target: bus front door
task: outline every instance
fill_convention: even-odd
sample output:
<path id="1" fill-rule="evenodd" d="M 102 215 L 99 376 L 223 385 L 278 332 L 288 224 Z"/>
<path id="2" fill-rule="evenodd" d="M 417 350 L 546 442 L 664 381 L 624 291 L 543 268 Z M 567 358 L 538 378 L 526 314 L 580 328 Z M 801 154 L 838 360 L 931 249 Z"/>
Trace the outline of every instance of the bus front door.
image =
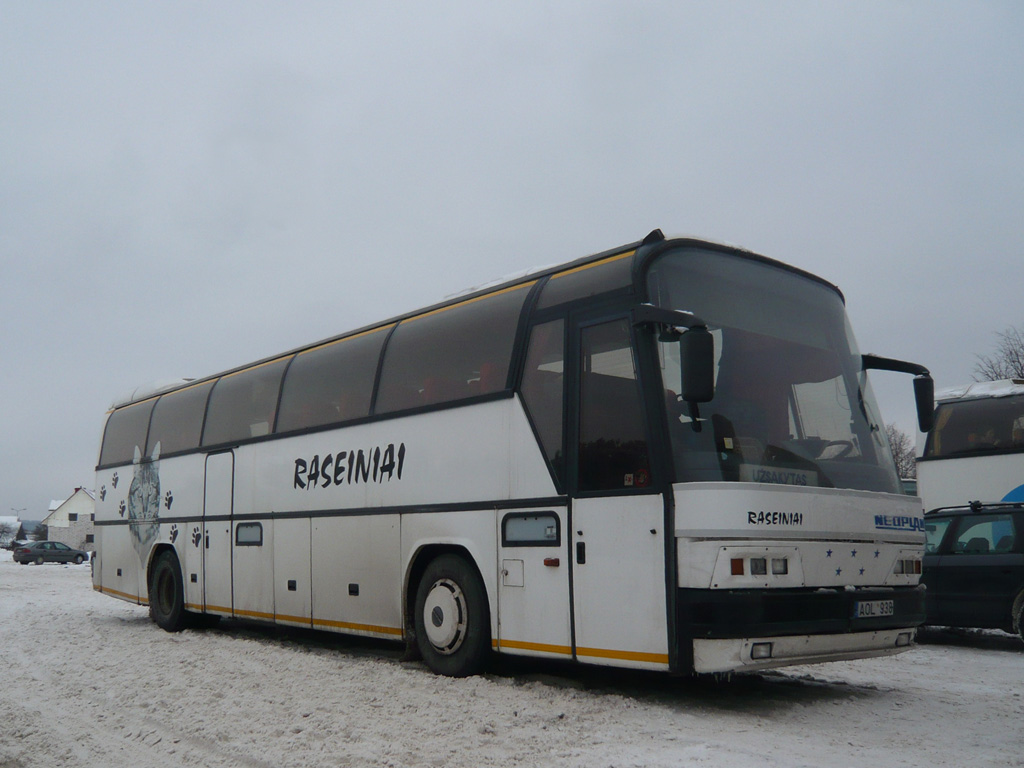
<path id="1" fill-rule="evenodd" d="M 632 343 L 632 327 L 627 316 L 611 319 L 579 326 L 578 346 L 576 426 L 571 444 L 575 453 L 574 492 L 569 530 L 572 565 L 572 606 L 575 654 L 581 662 L 666 670 L 669 664 L 666 589 L 665 499 L 653 488 L 645 415 Z"/>
<path id="2" fill-rule="evenodd" d="M 203 528 L 201 545 L 203 549 L 203 563 L 204 607 L 206 611 L 228 615 L 232 614 L 232 544 L 231 531 L 233 504 L 234 453 L 227 451 L 206 456 L 204 495 Z"/>

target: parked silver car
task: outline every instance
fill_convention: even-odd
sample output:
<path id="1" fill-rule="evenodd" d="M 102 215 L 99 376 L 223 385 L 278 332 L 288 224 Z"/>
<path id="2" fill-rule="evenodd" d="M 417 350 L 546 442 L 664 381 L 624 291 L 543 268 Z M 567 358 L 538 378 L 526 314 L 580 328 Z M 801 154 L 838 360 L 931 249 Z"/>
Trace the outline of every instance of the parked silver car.
<path id="1" fill-rule="evenodd" d="M 81 564 L 89 559 L 89 553 L 81 550 L 71 548 L 60 542 L 50 541 L 28 542 L 27 544 L 14 548 L 13 555 L 14 561 L 24 565 L 29 563 L 42 564 L 46 562 L 69 563 Z"/>

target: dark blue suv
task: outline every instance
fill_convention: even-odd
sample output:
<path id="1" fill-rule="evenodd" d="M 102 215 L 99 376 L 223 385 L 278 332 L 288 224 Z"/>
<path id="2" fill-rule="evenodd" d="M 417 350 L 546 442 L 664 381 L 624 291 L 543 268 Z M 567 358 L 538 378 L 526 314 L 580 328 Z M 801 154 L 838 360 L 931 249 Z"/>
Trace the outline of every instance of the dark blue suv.
<path id="1" fill-rule="evenodd" d="M 926 585 L 926 624 L 962 627 L 996 628 L 1024 636 L 1024 504 L 1003 503 L 987 504 L 972 502 L 969 506 L 938 509 L 927 514 L 925 520 L 927 540 L 923 566 L 922 582 Z"/>

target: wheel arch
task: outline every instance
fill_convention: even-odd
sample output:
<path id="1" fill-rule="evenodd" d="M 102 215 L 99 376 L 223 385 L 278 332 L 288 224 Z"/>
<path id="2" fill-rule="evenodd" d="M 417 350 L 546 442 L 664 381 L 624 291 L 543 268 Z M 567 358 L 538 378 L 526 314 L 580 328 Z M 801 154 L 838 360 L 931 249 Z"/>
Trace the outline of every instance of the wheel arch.
<path id="1" fill-rule="evenodd" d="M 414 634 L 413 614 L 414 615 L 417 587 L 429 563 L 441 555 L 452 554 L 462 557 L 469 565 L 475 569 L 483 584 L 492 637 L 495 633 L 494 620 L 494 609 L 488 583 L 478 561 L 467 547 L 456 543 L 431 543 L 420 546 L 410 558 L 403 587 L 402 607 L 403 611 L 403 631 L 406 641 L 411 640 Z"/>
<path id="2" fill-rule="evenodd" d="M 145 588 L 146 602 L 149 603 L 149 592 L 154 566 L 158 558 L 165 552 L 169 552 L 173 553 L 178 562 L 179 570 L 182 566 L 182 562 L 174 546 L 168 543 L 164 542 L 154 545 L 150 551 L 145 571 L 144 588 Z"/>

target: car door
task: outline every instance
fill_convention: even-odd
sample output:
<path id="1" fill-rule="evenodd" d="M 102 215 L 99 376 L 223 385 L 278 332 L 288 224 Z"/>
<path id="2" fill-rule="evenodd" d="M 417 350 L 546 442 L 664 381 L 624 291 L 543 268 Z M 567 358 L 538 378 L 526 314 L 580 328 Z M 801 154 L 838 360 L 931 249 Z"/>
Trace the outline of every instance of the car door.
<path id="1" fill-rule="evenodd" d="M 959 626 L 1009 628 L 1011 603 L 1019 587 L 1019 575 L 1024 555 L 1015 552 L 1017 535 L 1013 515 L 1009 512 L 967 514 L 959 519 L 948 553 L 941 558 L 941 567 L 946 576 L 941 585 L 946 596 L 944 614 L 952 624 Z"/>

